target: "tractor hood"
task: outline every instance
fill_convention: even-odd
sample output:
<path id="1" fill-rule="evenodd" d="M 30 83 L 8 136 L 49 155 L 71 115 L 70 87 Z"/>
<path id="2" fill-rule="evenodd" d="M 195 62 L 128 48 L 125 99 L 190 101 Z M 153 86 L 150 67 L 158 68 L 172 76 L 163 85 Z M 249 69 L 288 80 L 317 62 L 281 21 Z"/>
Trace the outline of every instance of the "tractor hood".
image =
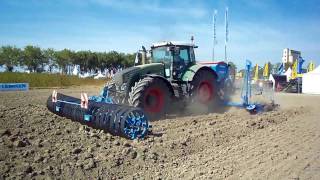
<path id="1" fill-rule="evenodd" d="M 164 76 L 164 64 L 160 63 L 151 63 L 153 64 L 148 64 L 140 65 L 128 68 L 121 71 L 115 74 L 115 75 L 113 78 L 113 82 L 114 82 L 119 86 L 123 85 L 126 82 L 128 86 L 134 85 L 131 83 L 133 83 L 139 80 L 141 77 L 146 75 L 147 74 L 155 74 L 159 75 Z"/>

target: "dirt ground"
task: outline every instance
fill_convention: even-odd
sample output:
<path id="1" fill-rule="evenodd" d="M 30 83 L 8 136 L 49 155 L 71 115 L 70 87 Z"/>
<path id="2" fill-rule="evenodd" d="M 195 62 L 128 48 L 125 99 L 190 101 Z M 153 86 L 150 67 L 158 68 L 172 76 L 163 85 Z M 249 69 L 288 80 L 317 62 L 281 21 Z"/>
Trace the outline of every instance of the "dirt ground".
<path id="1" fill-rule="evenodd" d="M 95 178 L 106 179 L 245 179 L 320 179 L 320 96 L 311 95 L 275 94 L 275 101 L 281 106 L 277 110 L 257 115 L 251 115 L 242 109 L 233 108 L 215 113 L 184 117 L 179 117 L 153 122 L 153 133 L 143 140 L 129 140 L 109 135 L 64 118 L 56 116 L 46 109 L 45 102 L 52 90 L 43 89 L 26 92 L 0 92 L 0 179 L 91 179 Z M 86 90 L 90 95 L 97 94 L 100 88 L 92 87 L 61 89 L 60 92 L 79 97 L 82 90 Z"/>

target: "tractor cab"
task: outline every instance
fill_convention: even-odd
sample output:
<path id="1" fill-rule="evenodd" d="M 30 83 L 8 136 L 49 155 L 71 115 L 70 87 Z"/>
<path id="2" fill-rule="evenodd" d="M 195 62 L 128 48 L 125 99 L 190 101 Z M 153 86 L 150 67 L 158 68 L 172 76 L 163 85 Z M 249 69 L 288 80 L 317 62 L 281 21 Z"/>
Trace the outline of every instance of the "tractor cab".
<path id="1" fill-rule="evenodd" d="M 173 41 L 169 42 L 162 42 L 154 44 L 151 47 L 151 63 L 163 63 L 165 67 L 165 77 L 174 80 L 180 80 L 183 74 L 188 68 L 189 67 L 195 64 L 195 59 L 194 48 L 198 48 L 193 44 L 189 43 L 174 42 Z"/>

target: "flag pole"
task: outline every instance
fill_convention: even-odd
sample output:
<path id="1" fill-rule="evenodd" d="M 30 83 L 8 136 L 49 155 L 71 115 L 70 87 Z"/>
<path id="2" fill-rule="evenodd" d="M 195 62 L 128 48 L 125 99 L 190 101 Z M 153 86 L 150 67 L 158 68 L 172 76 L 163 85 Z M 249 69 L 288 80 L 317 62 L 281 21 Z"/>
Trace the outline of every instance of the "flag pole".
<path id="1" fill-rule="evenodd" d="M 213 47 L 212 56 L 212 60 L 214 63 L 215 55 L 215 46 L 217 42 L 216 37 L 216 20 L 217 10 L 214 10 L 213 19 Z"/>
<path id="2" fill-rule="evenodd" d="M 227 50 L 228 36 L 229 32 L 228 31 L 228 7 L 226 7 L 225 14 L 225 57 L 224 59 L 226 63 L 227 61 Z"/>

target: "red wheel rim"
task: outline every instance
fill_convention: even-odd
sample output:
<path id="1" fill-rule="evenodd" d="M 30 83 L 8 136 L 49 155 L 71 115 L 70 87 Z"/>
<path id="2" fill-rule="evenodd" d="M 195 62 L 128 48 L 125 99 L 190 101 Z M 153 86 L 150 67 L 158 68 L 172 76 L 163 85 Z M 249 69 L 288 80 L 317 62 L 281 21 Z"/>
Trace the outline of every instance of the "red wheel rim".
<path id="1" fill-rule="evenodd" d="M 149 112 L 156 113 L 160 112 L 163 108 L 164 104 L 164 94 L 162 90 L 158 88 L 150 88 L 146 91 L 144 99 L 144 107 L 145 111 Z"/>
<path id="2" fill-rule="evenodd" d="M 212 84 L 211 83 L 207 81 L 202 81 L 204 82 L 201 82 L 198 88 L 198 92 L 197 96 L 199 101 L 204 104 L 208 104 L 211 100 L 212 102 L 213 96 L 213 89 L 214 89 Z"/>

